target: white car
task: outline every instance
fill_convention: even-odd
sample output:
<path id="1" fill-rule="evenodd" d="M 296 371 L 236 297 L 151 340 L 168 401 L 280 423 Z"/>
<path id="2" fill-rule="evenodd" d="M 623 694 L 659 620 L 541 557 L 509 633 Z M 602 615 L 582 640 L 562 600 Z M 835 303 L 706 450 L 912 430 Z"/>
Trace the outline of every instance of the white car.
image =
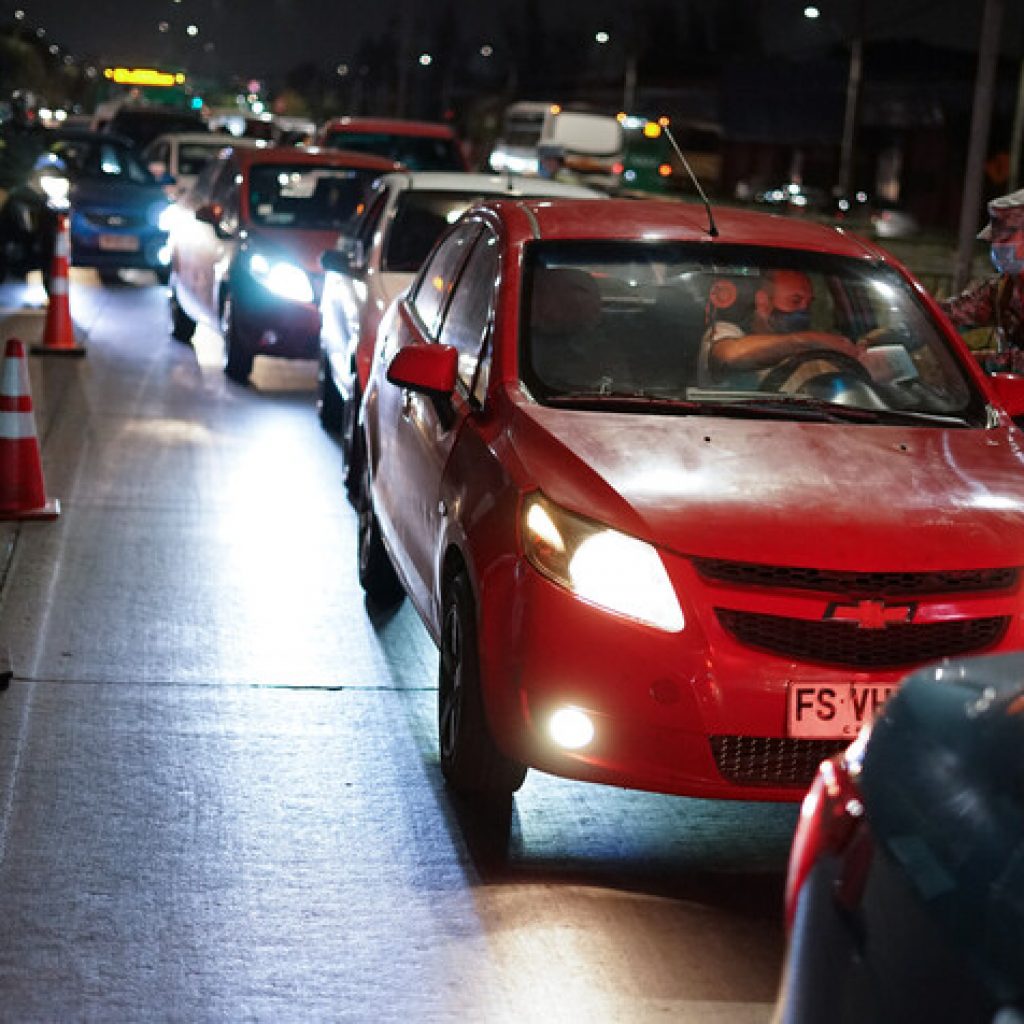
<path id="1" fill-rule="evenodd" d="M 578 185 L 524 176 L 435 171 L 399 171 L 381 176 L 351 228 L 343 234 L 336 248 L 324 252 L 321 262 L 326 273 L 321 302 L 321 349 L 317 407 L 323 427 L 330 431 L 340 431 L 348 485 L 352 489 L 360 478 L 361 458 L 355 429 L 361 400 L 367 382 L 379 323 L 390 302 L 409 285 L 438 238 L 477 199 L 485 197 L 545 197 L 606 198 L 604 193 Z"/>
<path id="2" fill-rule="evenodd" d="M 258 144 L 258 140 L 236 136 L 227 132 L 219 133 L 210 132 L 206 133 L 171 133 L 160 135 L 145 147 L 142 154 L 144 163 L 157 180 L 163 182 L 170 198 L 177 200 L 190 190 L 202 169 L 208 161 L 226 147 L 253 146 Z"/>

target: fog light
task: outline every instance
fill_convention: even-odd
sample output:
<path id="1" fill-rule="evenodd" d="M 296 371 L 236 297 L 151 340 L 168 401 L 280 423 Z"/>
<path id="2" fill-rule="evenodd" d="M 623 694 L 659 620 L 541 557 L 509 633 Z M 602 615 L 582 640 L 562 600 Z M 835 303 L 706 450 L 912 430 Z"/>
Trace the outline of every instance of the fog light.
<path id="1" fill-rule="evenodd" d="M 549 733 L 554 742 L 561 747 L 572 750 L 580 749 L 588 745 L 592 740 L 595 732 L 593 724 L 588 715 L 576 708 L 564 708 L 554 713 L 549 720 Z"/>

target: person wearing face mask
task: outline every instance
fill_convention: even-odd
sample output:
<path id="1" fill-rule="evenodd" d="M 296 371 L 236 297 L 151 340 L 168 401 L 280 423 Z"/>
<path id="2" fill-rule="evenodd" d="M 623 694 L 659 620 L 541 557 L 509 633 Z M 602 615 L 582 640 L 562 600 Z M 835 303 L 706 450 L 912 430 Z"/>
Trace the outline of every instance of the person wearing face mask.
<path id="1" fill-rule="evenodd" d="M 808 275 L 798 270 L 781 269 L 768 272 L 754 294 L 754 311 L 749 332 L 728 319 L 715 319 L 709 331 L 707 356 L 710 381 L 740 388 L 757 388 L 769 370 L 784 360 L 798 353 L 813 350 L 828 350 L 860 360 L 861 349 L 849 339 L 839 334 L 815 329 L 811 327 L 811 307 L 814 297 L 813 285 Z M 716 295 L 713 288 L 710 305 L 722 308 L 728 296 Z"/>
<path id="2" fill-rule="evenodd" d="M 989 328 L 983 349 L 974 353 L 987 372 L 1006 371 L 1024 374 L 1024 189 L 993 200 L 988 205 L 989 223 L 977 237 L 990 243 L 990 255 L 996 274 L 982 281 L 973 283 L 959 295 L 944 300 L 939 304 L 956 327 L 965 330 Z"/>

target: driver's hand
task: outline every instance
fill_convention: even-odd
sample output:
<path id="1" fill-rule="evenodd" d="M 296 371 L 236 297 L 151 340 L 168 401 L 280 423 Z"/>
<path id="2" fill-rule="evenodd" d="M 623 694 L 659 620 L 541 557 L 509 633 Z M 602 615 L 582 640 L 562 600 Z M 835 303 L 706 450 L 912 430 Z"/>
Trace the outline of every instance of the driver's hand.
<path id="1" fill-rule="evenodd" d="M 857 340 L 857 345 L 862 351 L 878 345 L 891 344 L 895 341 L 894 337 L 895 333 L 892 328 L 884 326 L 873 328 L 862 336 Z"/>

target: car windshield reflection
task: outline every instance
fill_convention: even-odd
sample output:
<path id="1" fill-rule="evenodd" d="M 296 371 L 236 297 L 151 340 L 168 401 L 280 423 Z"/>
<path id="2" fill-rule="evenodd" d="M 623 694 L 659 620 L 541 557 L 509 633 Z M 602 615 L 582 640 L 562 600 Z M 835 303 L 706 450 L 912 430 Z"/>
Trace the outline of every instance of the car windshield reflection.
<path id="1" fill-rule="evenodd" d="M 531 246 L 525 279 L 526 298 L 520 348 L 521 376 L 539 402 L 632 409 L 667 412 L 835 418 L 848 422 L 914 422 L 985 426 L 986 404 L 939 327 L 899 273 L 876 262 L 778 249 L 684 244 L 538 241 Z"/>

